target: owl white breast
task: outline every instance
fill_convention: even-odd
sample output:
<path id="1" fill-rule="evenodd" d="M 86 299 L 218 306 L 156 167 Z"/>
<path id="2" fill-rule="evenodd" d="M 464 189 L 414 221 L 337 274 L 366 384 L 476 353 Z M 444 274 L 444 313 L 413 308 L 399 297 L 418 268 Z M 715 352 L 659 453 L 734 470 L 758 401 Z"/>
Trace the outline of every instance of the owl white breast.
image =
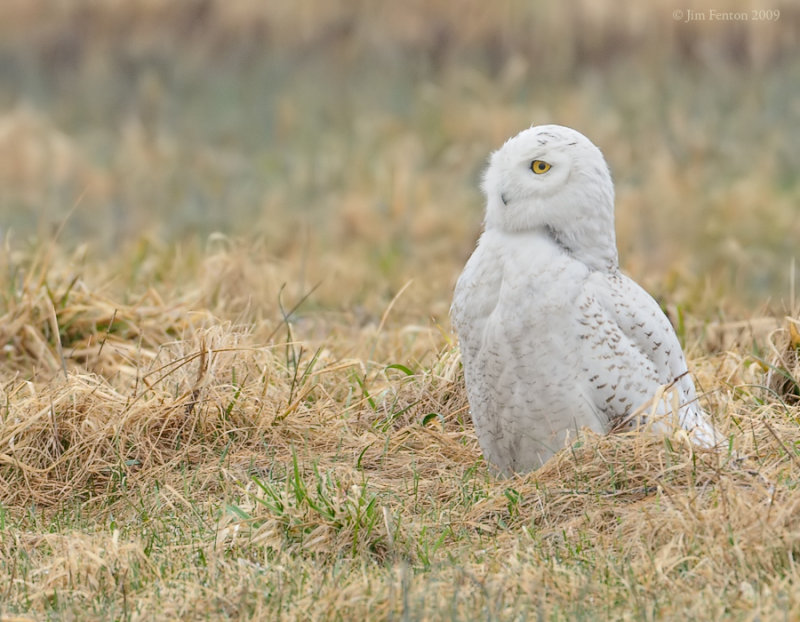
<path id="1" fill-rule="evenodd" d="M 660 386 L 674 382 L 680 402 L 679 422 L 700 446 L 716 445 L 717 433 L 699 406 L 678 339 L 660 307 L 642 288 L 619 271 L 614 228 L 614 193 L 610 174 L 601 152 L 582 134 L 560 125 L 534 126 L 513 137 L 491 156 L 482 187 L 487 199 L 485 230 L 456 285 L 451 315 L 459 339 L 472 418 L 484 456 L 504 475 L 536 469 L 585 427 L 600 433 L 608 432 L 652 398 Z M 668 405 L 662 403 L 657 414 L 667 414 Z"/>

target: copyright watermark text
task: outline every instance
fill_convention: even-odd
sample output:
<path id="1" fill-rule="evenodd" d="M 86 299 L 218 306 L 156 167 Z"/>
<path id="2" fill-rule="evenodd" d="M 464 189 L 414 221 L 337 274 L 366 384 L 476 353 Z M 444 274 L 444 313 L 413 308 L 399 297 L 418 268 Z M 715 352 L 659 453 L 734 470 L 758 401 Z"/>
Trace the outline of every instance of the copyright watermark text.
<path id="1" fill-rule="evenodd" d="M 739 21 L 761 21 L 766 22 L 780 20 L 780 10 L 776 9 L 755 9 L 743 11 L 728 11 L 717 9 L 696 10 L 694 9 L 675 9 L 672 13 L 673 20 L 685 23 L 692 22 L 699 22 L 704 21 L 708 22 Z"/>

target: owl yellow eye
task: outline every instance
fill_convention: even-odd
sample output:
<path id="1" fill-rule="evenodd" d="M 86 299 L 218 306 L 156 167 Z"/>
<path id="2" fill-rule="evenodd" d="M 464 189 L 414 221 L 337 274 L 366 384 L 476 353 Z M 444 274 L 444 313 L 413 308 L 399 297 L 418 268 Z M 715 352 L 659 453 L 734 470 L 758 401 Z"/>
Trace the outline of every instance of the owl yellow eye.
<path id="1" fill-rule="evenodd" d="M 550 170 L 551 164 L 541 160 L 534 160 L 531 164 L 531 170 L 536 174 L 542 174 Z"/>

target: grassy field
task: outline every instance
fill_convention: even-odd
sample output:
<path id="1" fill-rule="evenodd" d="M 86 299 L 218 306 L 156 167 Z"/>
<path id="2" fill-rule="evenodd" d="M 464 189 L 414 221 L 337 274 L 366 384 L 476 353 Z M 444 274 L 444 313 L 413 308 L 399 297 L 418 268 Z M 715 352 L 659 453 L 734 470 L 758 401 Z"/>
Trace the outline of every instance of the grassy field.
<path id="1" fill-rule="evenodd" d="M 0 621 L 60 619 L 570 620 L 625 619 L 793 620 L 800 618 L 800 385 L 800 307 L 794 261 L 800 232 L 800 62 L 797 57 L 800 15 L 793 3 L 721 3 L 750 17 L 736 21 L 685 20 L 690 10 L 709 18 L 709 5 L 659 2 L 621 12 L 612 2 L 422 2 L 88 1 L 5 0 L 0 8 L 0 346 Z M 532 474 L 504 480 L 491 477 L 471 427 L 457 345 L 447 317 L 453 285 L 480 232 L 482 205 L 478 184 L 488 153 L 531 122 L 568 124 L 588 135 L 606 154 L 617 186 L 617 237 L 623 268 L 659 299 L 679 333 L 706 407 L 731 444 L 720 454 L 694 450 L 683 437 L 591 436 Z"/>

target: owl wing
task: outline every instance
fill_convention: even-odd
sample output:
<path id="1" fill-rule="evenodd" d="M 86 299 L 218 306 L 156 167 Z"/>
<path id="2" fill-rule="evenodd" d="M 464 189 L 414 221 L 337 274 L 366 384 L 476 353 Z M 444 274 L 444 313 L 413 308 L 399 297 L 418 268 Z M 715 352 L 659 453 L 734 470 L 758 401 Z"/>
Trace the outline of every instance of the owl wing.
<path id="1" fill-rule="evenodd" d="M 580 340 L 583 345 L 585 369 L 595 404 L 612 422 L 619 421 L 653 398 L 659 386 L 671 384 L 677 389 L 680 404 L 679 423 L 683 428 L 695 432 L 696 441 L 705 446 L 713 446 L 720 437 L 696 401 L 696 392 L 679 341 L 671 324 L 655 300 L 635 282 L 621 273 L 594 272 L 587 279 L 579 305 Z M 661 415 L 670 414 L 670 405 L 662 402 L 656 412 Z"/>

